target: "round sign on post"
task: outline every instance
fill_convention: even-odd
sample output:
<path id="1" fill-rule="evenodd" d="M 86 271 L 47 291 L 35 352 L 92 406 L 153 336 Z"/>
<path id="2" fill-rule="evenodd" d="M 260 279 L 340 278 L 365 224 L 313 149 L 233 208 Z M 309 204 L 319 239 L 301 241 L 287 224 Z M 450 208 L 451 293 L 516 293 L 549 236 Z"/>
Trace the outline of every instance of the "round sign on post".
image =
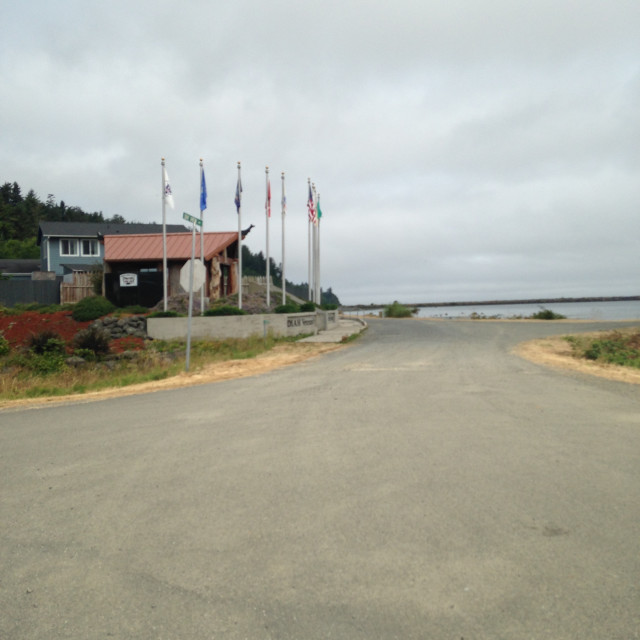
<path id="1" fill-rule="evenodd" d="M 193 286 L 192 291 L 196 291 L 200 289 L 205 282 L 206 278 L 206 268 L 200 259 L 193 259 Z M 180 270 L 180 284 L 186 292 L 190 292 L 191 260 L 188 260 Z"/>

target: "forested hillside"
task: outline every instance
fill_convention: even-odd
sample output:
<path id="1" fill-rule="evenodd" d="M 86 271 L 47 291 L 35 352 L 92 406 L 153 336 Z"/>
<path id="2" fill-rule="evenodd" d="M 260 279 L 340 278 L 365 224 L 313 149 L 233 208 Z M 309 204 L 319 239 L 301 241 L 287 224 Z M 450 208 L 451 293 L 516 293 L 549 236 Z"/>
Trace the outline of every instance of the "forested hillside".
<path id="1" fill-rule="evenodd" d="M 79 207 L 66 205 L 64 201 L 56 202 L 53 194 L 48 195 L 46 202 L 42 202 L 32 189 L 23 197 L 21 187 L 15 182 L 5 182 L 0 188 L 0 259 L 37 259 L 41 255 L 36 244 L 39 221 L 76 222 L 103 222 L 123 224 L 129 223 L 120 214 L 105 218 L 102 212 L 85 212 Z M 243 275 L 265 276 L 266 271 L 266 261 L 262 252 L 254 254 L 243 244 Z M 289 293 L 306 300 L 308 296 L 308 283 L 294 284 L 287 280 L 286 288 Z M 270 257 L 270 271 L 275 285 L 281 288 L 282 276 L 281 268 Z M 322 303 L 327 304 L 339 304 L 339 300 L 330 287 L 322 293 Z"/>
<path id="2" fill-rule="evenodd" d="M 251 253 L 247 246 L 243 244 L 242 249 L 243 275 L 266 276 L 266 260 L 264 254 L 260 252 L 256 254 Z M 307 300 L 309 296 L 308 286 L 307 282 L 295 284 L 286 279 L 286 291 L 303 300 Z M 281 287 L 282 279 L 282 273 L 281 266 L 277 265 L 271 257 L 270 260 L 270 272 L 275 286 Z M 330 286 L 327 290 L 323 290 L 321 297 L 322 304 L 341 304 L 338 298 L 333 292 Z"/>
<path id="3" fill-rule="evenodd" d="M 21 187 L 16 183 L 5 182 L 0 188 L 0 258 L 39 258 L 39 250 L 36 244 L 39 221 L 99 222 L 127 223 L 121 215 L 115 215 L 106 219 L 101 212 L 88 213 L 75 206 L 67 207 L 64 201 L 56 202 L 53 194 L 48 195 L 46 202 L 42 202 L 32 189 L 23 197 Z"/>

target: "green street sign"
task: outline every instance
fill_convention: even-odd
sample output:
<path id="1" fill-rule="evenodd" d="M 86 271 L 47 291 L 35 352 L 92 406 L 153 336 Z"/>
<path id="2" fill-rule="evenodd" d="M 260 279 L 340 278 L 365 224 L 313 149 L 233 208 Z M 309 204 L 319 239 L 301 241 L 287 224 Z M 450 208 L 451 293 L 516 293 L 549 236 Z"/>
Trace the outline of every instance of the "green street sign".
<path id="1" fill-rule="evenodd" d="M 202 220 L 185 212 L 183 212 L 183 219 L 196 225 L 201 226 L 202 226 Z"/>

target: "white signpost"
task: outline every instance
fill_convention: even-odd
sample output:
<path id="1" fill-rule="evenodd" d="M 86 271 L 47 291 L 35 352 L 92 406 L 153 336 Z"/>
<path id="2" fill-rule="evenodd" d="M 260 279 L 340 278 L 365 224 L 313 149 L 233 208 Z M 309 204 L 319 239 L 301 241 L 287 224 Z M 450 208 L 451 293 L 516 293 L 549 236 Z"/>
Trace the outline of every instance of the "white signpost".
<path id="1" fill-rule="evenodd" d="M 193 305 L 193 292 L 204 284 L 206 277 L 206 270 L 201 260 L 195 258 L 195 232 L 196 226 L 202 226 L 202 220 L 185 212 L 183 212 L 183 219 L 193 224 L 192 233 L 192 247 L 191 260 L 186 263 L 182 268 L 180 274 L 180 284 L 189 294 L 188 322 L 187 335 L 186 357 L 185 368 L 189 372 L 190 358 L 191 334 L 192 307 Z M 199 285 L 196 279 L 199 278 Z M 198 271 L 198 276 L 195 275 Z"/>

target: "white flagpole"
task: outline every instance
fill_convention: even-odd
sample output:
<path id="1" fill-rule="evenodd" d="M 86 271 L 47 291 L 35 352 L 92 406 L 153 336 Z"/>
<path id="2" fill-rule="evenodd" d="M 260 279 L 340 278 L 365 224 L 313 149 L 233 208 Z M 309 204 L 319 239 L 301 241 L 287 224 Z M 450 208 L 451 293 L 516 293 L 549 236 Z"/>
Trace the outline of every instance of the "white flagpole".
<path id="1" fill-rule="evenodd" d="M 165 173 L 165 159 L 164 156 L 161 160 L 162 186 L 162 218 L 163 240 L 163 303 L 164 311 L 167 311 L 168 306 L 167 265 L 167 248 L 166 225 L 166 199 L 165 192 L 166 188 Z"/>
<path id="2" fill-rule="evenodd" d="M 202 203 L 202 195 L 203 175 L 204 171 L 203 166 L 203 159 L 200 157 L 200 189 L 201 193 L 200 202 L 200 217 L 202 224 L 200 227 L 200 258 L 204 266 L 205 263 L 204 254 L 204 221 Z M 201 298 L 200 315 L 203 315 L 204 311 L 204 292 L 206 280 L 206 275 L 205 280 L 202 285 L 200 300 Z"/>
<path id="3" fill-rule="evenodd" d="M 312 229 L 311 212 L 309 209 L 308 214 L 308 300 L 311 301 L 313 300 L 312 293 Z M 311 185 L 309 177 L 308 180 L 308 189 L 310 192 Z"/>
<path id="4" fill-rule="evenodd" d="M 265 169 L 266 179 L 266 199 L 265 203 L 266 225 L 266 301 L 267 311 L 270 307 L 270 270 L 269 237 L 270 198 L 269 169 L 267 165 Z"/>
<path id="5" fill-rule="evenodd" d="M 238 218 L 238 295 L 238 307 L 242 310 L 242 240 L 241 217 L 241 201 L 242 195 L 241 172 L 241 164 L 239 160 L 237 164 L 238 172 L 238 178 L 236 194 L 236 202 Z"/>
<path id="6" fill-rule="evenodd" d="M 312 189 L 313 199 L 315 214 L 313 222 L 313 302 L 318 304 L 318 298 L 317 293 L 318 285 L 317 280 L 318 276 L 317 265 L 317 221 L 316 198 L 316 189 L 315 184 L 312 184 Z"/>
<path id="7" fill-rule="evenodd" d="M 193 299 L 194 262 L 195 258 L 195 241 L 196 229 L 195 231 L 196 223 L 193 223 L 192 236 L 192 246 L 190 267 L 189 286 L 188 324 L 187 331 L 187 343 L 186 347 L 185 370 L 189 372 L 190 360 L 191 334 Z"/>
<path id="8" fill-rule="evenodd" d="M 283 170 L 281 177 L 281 190 L 282 194 L 281 203 L 282 225 L 282 263 L 281 276 L 282 280 L 281 284 L 282 288 L 282 304 L 286 305 L 286 287 L 285 264 L 285 222 L 286 206 L 285 183 L 285 174 Z"/>
<path id="9" fill-rule="evenodd" d="M 320 233 L 321 225 L 321 217 L 319 216 L 320 206 L 320 195 L 318 192 L 317 197 L 316 211 L 317 227 L 317 272 L 318 294 L 318 304 L 322 306 L 322 299 L 321 295 L 322 291 L 321 286 L 321 258 L 320 243 L 321 237 Z"/>

